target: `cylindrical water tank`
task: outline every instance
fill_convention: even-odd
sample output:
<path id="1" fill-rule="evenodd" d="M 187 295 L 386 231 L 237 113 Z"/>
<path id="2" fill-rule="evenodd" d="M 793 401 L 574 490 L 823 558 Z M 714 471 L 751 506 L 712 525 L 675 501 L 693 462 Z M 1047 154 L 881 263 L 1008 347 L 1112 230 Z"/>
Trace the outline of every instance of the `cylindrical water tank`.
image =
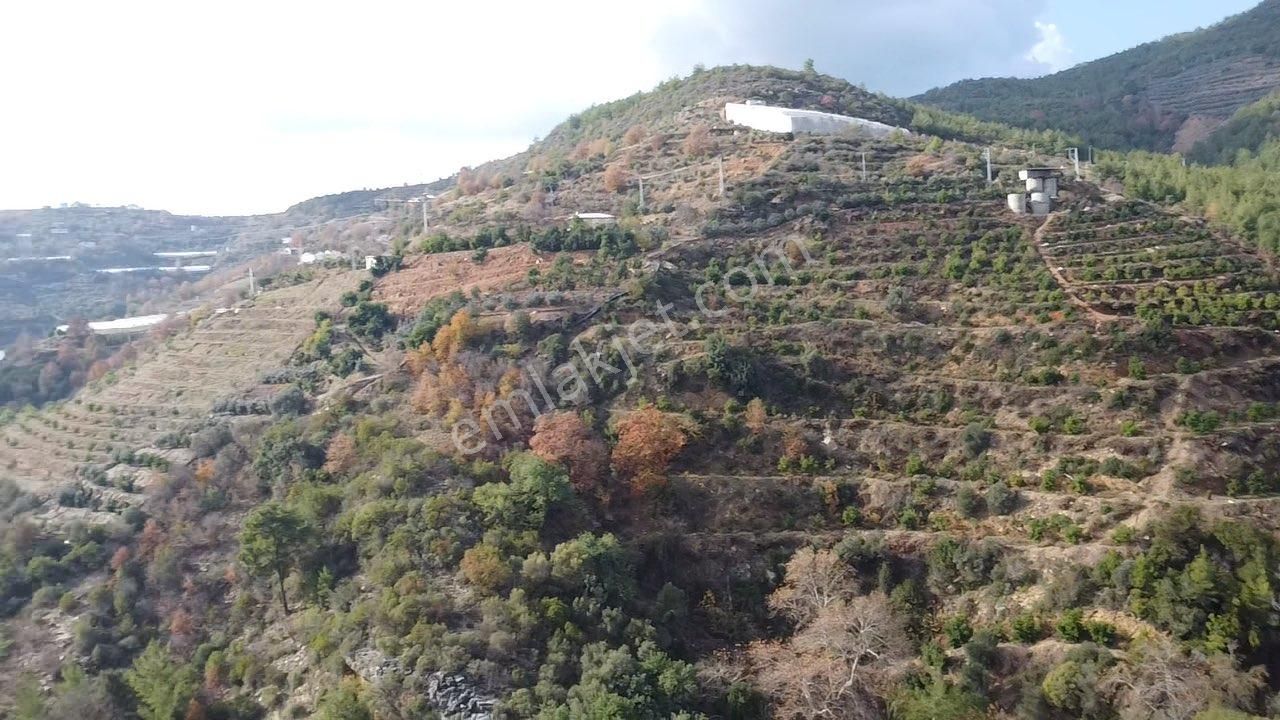
<path id="1" fill-rule="evenodd" d="M 1044 179 L 1037 177 L 1031 177 L 1026 179 L 1025 183 L 1026 191 L 1032 193 L 1044 191 Z"/>
<path id="2" fill-rule="evenodd" d="M 1043 200 L 1039 201 L 1033 200 L 1030 204 L 1032 214 L 1036 216 L 1044 216 L 1049 214 L 1051 206 L 1049 200 Z"/>
<path id="3" fill-rule="evenodd" d="M 1007 198 L 1008 206 L 1013 212 L 1021 214 L 1026 213 L 1027 209 L 1027 198 L 1025 193 L 1010 193 Z"/>
<path id="4" fill-rule="evenodd" d="M 1039 202 L 1049 202 L 1051 198 L 1049 193 L 1041 191 L 1042 192 L 1032 192 L 1030 195 L 1030 200 L 1032 203 Z"/>

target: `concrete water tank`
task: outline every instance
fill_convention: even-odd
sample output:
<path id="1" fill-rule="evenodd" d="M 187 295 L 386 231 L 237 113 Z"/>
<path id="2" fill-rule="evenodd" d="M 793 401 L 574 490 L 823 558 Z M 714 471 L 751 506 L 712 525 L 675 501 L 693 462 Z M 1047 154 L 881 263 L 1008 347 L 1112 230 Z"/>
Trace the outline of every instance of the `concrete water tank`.
<path id="1" fill-rule="evenodd" d="M 1027 212 L 1027 197 L 1025 193 L 1009 193 L 1007 200 L 1009 209 L 1016 213 L 1023 214 Z"/>
<path id="2" fill-rule="evenodd" d="M 1045 216 L 1049 214 L 1051 207 L 1050 201 L 1046 200 L 1040 200 L 1038 201 L 1033 199 L 1030 203 L 1030 208 L 1033 215 L 1038 216 Z"/>
<path id="3" fill-rule="evenodd" d="M 1048 203 L 1051 199 L 1049 193 L 1045 192 L 1033 192 L 1029 194 L 1031 203 L 1040 202 Z"/>
<path id="4" fill-rule="evenodd" d="M 1038 177 L 1029 177 L 1025 179 L 1026 192 L 1032 193 L 1043 192 L 1045 189 L 1045 179 Z"/>

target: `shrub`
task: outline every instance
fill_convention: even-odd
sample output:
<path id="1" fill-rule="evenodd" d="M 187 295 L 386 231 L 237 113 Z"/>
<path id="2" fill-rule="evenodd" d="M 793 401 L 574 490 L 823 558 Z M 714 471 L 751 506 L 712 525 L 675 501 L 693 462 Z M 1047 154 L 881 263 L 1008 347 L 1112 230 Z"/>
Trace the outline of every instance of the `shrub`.
<path id="1" fill-rule="evenodd" d="M 1197 433 L 1203 434 L 1212 432 L 1218 429 L 1221 423 L 1221 418 L 1215 411 L 1200 411 L 1192 410 L 1184 413 L 1179 420 L 1179 424 Z"/>
<path id="2" fill-rule="evenodd" d="M 956 492 L 955 501 L 957 510 L 963 517 L 972 518 L 979 514 L 981 507 L 981 500 L 971 487 L 965 486 Z"/>
<path id="3" fill-rule="evenodd" d="M 991 441 L 991 433 L 987 428 L 978 423 L 971 423 L 965 427 L 962 436 L 962 441 L 966 450 L 970 457 L 976 457 L 980 455 L 989 448 Z"/>
<path id="4" fill-rule="evenodd" d="M 1018 497 L 1017 491 L 1010 489 L 1006 483 L 1001 480 L 992 484 L 986 492 L 986 504 L 989 512 L 999 515 L 1006 515 L 1016 507 Z"/>
<path id="5" fill-rule="evenodd" d="M 1083 620 L 1083 611 L 1078 608 L 1073 608 L 1064 612 L 1058 623 L 1056 624 L 1055 629 L 1059 637 L 1068 642 L 1075 643 L 1080 642 L 1085 634 L 1085 628 Z"/>
<path id="6" fill-rule="evenodd" d="M 953 648 L 958 648 L 968 642 L 973 635 L 973 629 L 966 617 L 957 615 L 947 619 L 944 623 L 942 630 L 948 639 L 949 644 Z"/>
<path id="7" fill-rule="evenodd" d="M 1028 644 L 1039 641 L 1043 635 L 1043 624 L 1038 616 L 1030 612 L 1025 612 L 1015 616 L 1010 625 L 1010 637 L 1018 642 Z"/>

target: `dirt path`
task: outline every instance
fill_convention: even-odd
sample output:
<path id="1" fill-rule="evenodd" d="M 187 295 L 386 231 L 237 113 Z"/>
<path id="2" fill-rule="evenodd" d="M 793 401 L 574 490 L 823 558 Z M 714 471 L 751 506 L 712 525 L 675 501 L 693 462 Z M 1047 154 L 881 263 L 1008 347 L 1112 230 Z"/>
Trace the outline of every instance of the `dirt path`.
<path id="1" fill-rule="evenodd" d="M 1100 312 L 1075 294 L 1073 286 L 1058 269 L 1046 251 L 1044 236 L 1055 218 L 1060 213 L 1052 213 L 1046 219 L 1034 233 L 1034 244 L 1037 252 L 1054 278 L 1072 303 L 1082 310 L 1097 324 L 1122 321 L 1124 317 Z"/>

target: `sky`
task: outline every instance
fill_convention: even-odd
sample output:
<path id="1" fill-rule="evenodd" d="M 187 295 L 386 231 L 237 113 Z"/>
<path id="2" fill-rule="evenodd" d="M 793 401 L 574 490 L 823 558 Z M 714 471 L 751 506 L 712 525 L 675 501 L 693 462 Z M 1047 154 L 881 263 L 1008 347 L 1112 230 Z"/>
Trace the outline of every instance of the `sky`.
<path id="1" fill-rule="evenodd" d="M 1255 0 L 652 0 L 625 3 L 603 0 L 362 1 L 228 0 L 211 4 L 145 0 L 46 0 L 0 3 L 0 209 L 74 203 L 140 206 L 201 215 L 275 212 L 315 195 L 435 180 L 461 168 L 518 152 L 573 111 L 644 90 L 702 64 L 752 63 L 799 67 L 811 57 L 817 69 L 892 95 L 909 95 L 972 76 L 1039 76 L 1176 32 L 1195 29 L 1251 7 Z"/>

